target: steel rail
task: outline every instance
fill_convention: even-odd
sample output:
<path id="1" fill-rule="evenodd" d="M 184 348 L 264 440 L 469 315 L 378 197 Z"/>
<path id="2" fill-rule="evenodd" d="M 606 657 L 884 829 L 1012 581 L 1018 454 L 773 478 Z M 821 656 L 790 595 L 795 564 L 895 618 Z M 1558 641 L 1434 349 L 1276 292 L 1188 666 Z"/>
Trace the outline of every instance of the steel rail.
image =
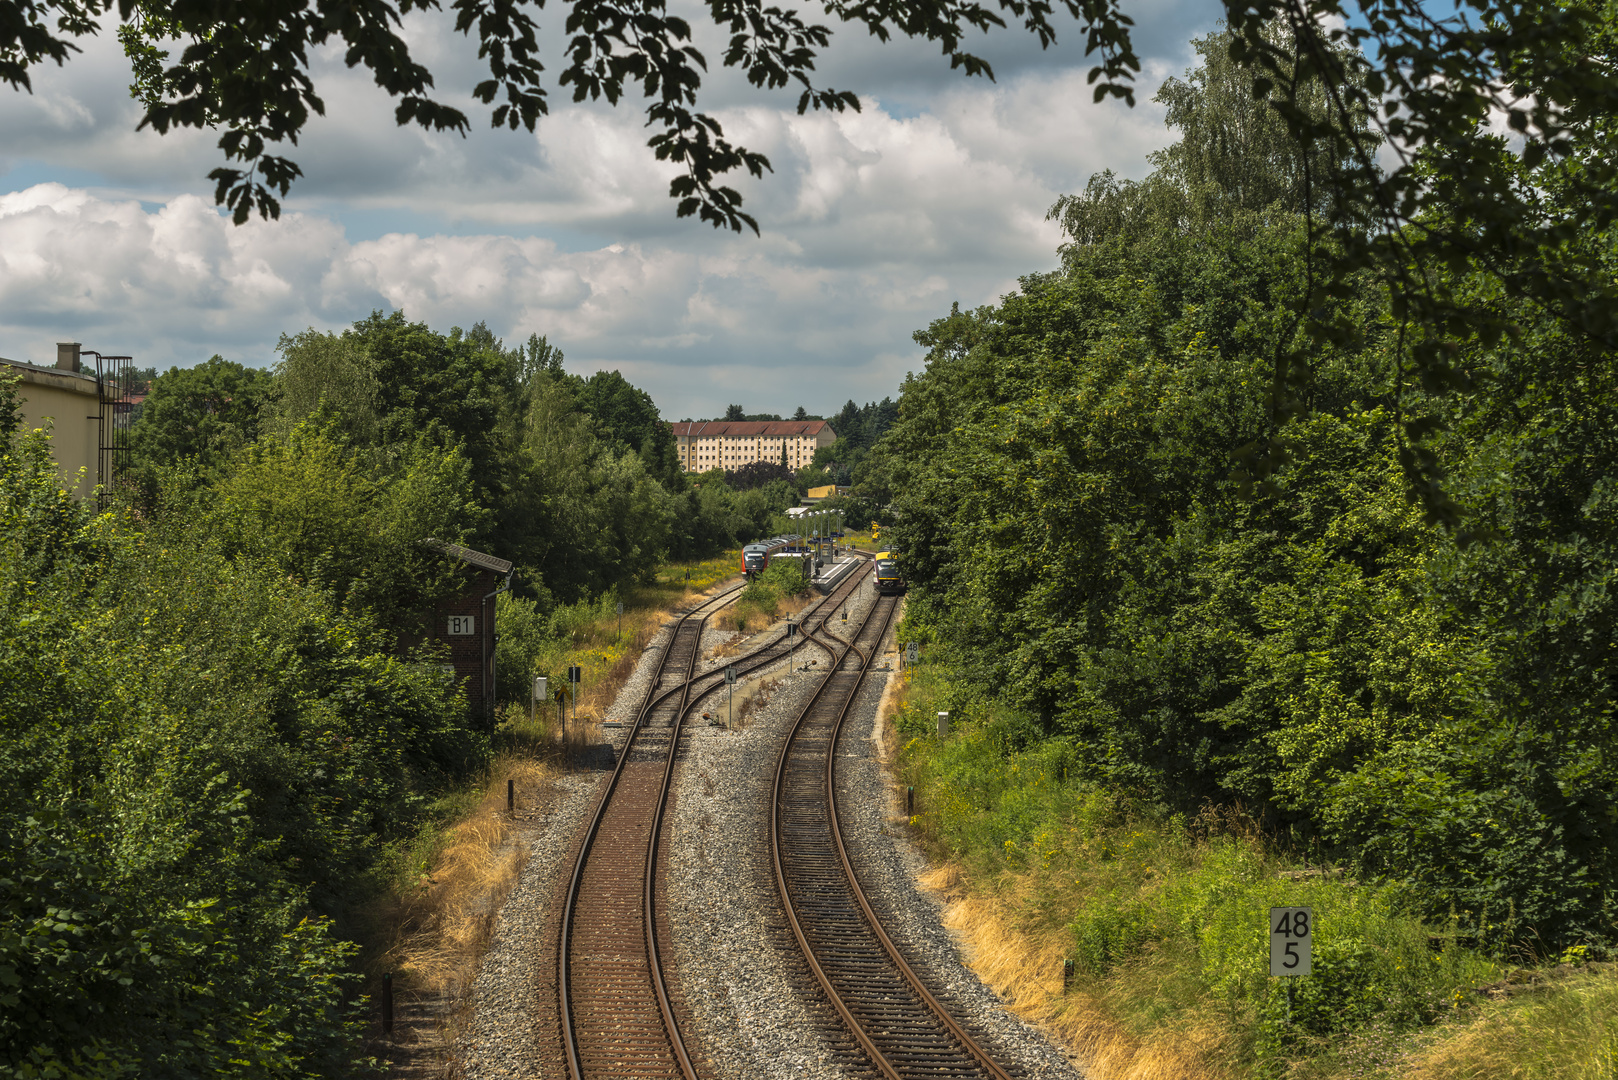
<path id="1" fill-rule="evenodd" d="M 694 706 L 691 690 L 700 679 L 687 676 L 677 689 L 680 699 L 676 707 L 664 772 L 649 834 L 643 881 L 643 924 L 646 949 L 659 1004 L 683 1073 L 690 1080 L 696 1080 L 696 1074 L 683 1042 L 667 991 L 657 938 L 655 900 L 657 863 L 663 823 L 677 755 L 680 733 L 690 711 Z M 767 657 L 747 667 L 748 672 L 776 661 L 780 657 Z M 806 634 L 803 640 L 793 643 L 787 651 L 787 656 L 809 643 Z M 656 705 L 643 706 L 641 720 L 649 716 Z M 698 646 L 691 663 L 693 669 L 700 655 L 700 630 Z M 662 704 L 676 692 L 672 689 L 657 701 Z M 714 687 L 697 696 L 697 702 Z M 757 652 L 767 652 L 768 646 Z M 824 629 L 824 618 L 819 628 Z"/>
<path id="2" fill-rule="evenodd" d="M 656 931 L 655 892 L 659 844 L 677 754 L 680 735 L 687 714 L 693 680 L 688 669 L 687 677 L 682 680 L 680 700 L 672 723 L 668 750 L 648 840 L 643 876 L 643 930 L 649 965 L 659 1005 L 682 1071 L 687 1080 L 697 1080 L 696 1071 L 685 1048 L 667 991 Z M 696 648 L 693 653 L 690 668 L 694 669 L 701 656 L 701 632 L 699 628 Z M 643 709 L 643 718 L 651 713 L 649 709 Z M 632 731 L 625 745 L 634 737 Z"/>
<path id="3" fill-rule="evenodd" d="M 736 667 L 739 676 L 746 675 L 778 662 L 788 655 L 812 644 L 835 654 L 825 643 L 813 641 L 814 634 L 822 632 L 831 633 L 824 628 L 831 616 L 822 612 L 835 611 L 838 606 L 848 600 L 857 589 L 862 573 L 853 573 L 832 592 L 801 612 L 799 618 L 799 631 L 794 640 L 788 638 L 785 631 L 768 642 L 734 658 L 729 666 Z M 713 690 L 724 676 L 723 669 L 717 668 L 692 677 L 694 684 L 713 679 L 716 685 L 701 688 L 694 696 L 698 700 Z M 682 688 L 677 686 L 664 691 L 650 708 L 658 708 Z M 771 652 L 790 640 L 790 647 L 784 652 Z"/>
<path id="4" fill-rule="evenodd" d="M 813 709 L 850 653 L 859 658 L 858 676 L 837 711 L 827 742 L 824 790 L 831 836 L 844 877 L 861 915 L 882 950 L 914 995 L 945 1031 L 987 1075 L 996 1080 L 1011 1080 L 1010 1075 L 989 1056 L 930 992 L 888 936 L 860 884 L 847 851 L 840 824 L 835 787 L 836 748 L 842 726 L 870 668 L 870 664 L 887 632 L 897 607 L 897 598 L 880 597 L 854 634 L 854 641 L 845 641 L 822 625 L 822 632 L 840 642 L 844 648 L 794 724 L 779 755 L 771 802 L 771 856 L 777 884 L 789 925 L 812 973 L 845 1025 L 867 1055 L 888 1080 L 904 1080 L 903 1074 L 856 1018 L 816 956 L 792 898 L 782 853 L 782 805 L 788 764 L 794 742 Z M 890 599 L 869 654 L 857 644 L 878 607 Z"/>
<path id="5" fill-rule="evenodd" d="M 644 700 L 625 739 L 614 769 L 583 838 L 563 907 L 558 954 L 558 985 L 560 1022 L 568 1067 L 573 1080 L 586 1080 L 573 1019 L 571 987 L 571 943 L 574 915 L 590 853 L 614 791 L 625 769 L 636 734 L 652 707 L 652 700 L 673 651 L 672 646 L 679 632 L 693 616 L 707 607 L 740 591 L 743 586 L 736 586 L 706 600 L 681 616 L 674 626 Z M 672 1009 L 660 973 L 654 968 L 653 983 L 659 1006 L 678 1063 L 687 1080 L 698 1080 L 672 1015 Z M 698 636 L 683 683 L 689 684 L 690 672 L 700 655 L 700 626 L 711 614 L 711 610 L 699 620 Z"/>
<path id="6" fill-rule="evenodd" d="M 571 950 L 574 916 L 590 855 L 636 739 L 647 719 L 676 695 L 680 696 L 671 725 L 670 739 L 642 872 L 642 906 L 643 934 L 654 993 L 670 1045 L 685 1080 L 698 1080 L 678 1026 L 667 987 L 657 939 L 655 890 L 662 829 L 680 735 L 691 704 L 716 688 L 722 671 L 693 674 L 701 654 L 701 624 L 714 613 L 703 614 L 685 671 L 678 685 L 659 692 L 678 635 L 692 617 L 717 601 L 725 600 L 745 586 L 736 586 L 708 599 L 682 615 L 675 624 L 642 703 L 628 731 L 615 766 L 584 835 L 564 903 L 558 945 L 558 981 L 559 1017 L 568 1069 L 574 1080 L 584 1080 L 584 1069 L 573 1014 Z M 783 652 L 775 651 L 787 638 L 784 634 L 738 658 L 743 675 L 790 657 L 805 646 L 827 647 L 813 640 L 808 624 L 812 616 L 802 618 L 804 632 Z M 854 590 L 861 575 L 856 574 L 808 610 L 814 614 L 834 609 Z M 713 682 L 692 696 L 693 690 L 711 678 Z M 820 616 L 820 628 L 828 616 Z"/>

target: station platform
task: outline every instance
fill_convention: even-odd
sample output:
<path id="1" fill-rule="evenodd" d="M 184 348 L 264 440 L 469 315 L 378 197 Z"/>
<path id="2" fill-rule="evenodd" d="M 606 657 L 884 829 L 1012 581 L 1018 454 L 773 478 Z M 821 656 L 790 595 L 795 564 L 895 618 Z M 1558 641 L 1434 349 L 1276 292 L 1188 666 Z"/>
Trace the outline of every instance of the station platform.
<path id="1" fill-rule="evenodd" d="M 836 560 L 826 560 L 821 570 L 810 580 L 813 587 L 822 594 L 828 594 L 848 576 L 862 567 L 868 568 L 871 564 L 869 560 L 855 555 L 845 550 L 839 556 Z"/>

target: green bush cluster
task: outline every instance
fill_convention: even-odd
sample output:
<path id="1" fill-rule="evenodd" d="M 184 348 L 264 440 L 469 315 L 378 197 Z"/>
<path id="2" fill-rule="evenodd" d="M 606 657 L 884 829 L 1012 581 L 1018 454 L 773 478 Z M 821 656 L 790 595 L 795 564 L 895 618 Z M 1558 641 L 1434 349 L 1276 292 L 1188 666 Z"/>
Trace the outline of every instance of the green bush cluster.
<path id="1" fill-rule="evenodd" d="M 122 512 L 97 514 L 61 491 L 45 436 L 0 437 L 0 785 L 7 793 L 0 816 L 0 1076 L 330 1076 L 355 1074 L 360 1025 L 354 998 L 353 947 L 337 930 L 373 887 L 380 857 L 413 834 L 433 791 L 485 759 L 488 739 L 467 723 L 464 703 L 437 664 L 398 656 L 393 630 L 339 601 L 335 583 L 291 577 L 273 545 L 246 549 L 213 516 L 142 523 Z"/>
<path id="2" fill-rule="evenodd" d="M 594 599 L 554 606 L 547 614 L 536 601 L 505 592 L 496 598 L 496 660 L 497 696 L 502 702 L 529 702 L 533 677 L 546 676 L 553 691 L 564 684 L 569 655 L 578 648 L 581 637 L 594 637 L 599 627 L 613 628 L 619 596 L 615 588 Z"/>
<path id="3" fill-rule="evenodd" d="M 745 630 L 761 623 L 766 624 L 777 616 L 782 602 L 785 598 L 807 595 L 811 587 L 806 577 L 802 561 L 794 559 L 778 559 L 771 562 L 764 572 L 745 586 L 739 595 L 733 609 L 733 616 L 739 629 Z"/>

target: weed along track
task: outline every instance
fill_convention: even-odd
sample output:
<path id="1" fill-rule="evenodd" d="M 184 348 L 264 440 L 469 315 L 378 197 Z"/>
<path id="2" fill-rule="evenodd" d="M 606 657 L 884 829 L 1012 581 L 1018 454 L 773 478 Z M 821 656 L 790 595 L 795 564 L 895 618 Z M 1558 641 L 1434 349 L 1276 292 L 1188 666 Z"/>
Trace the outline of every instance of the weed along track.
<path id="1" fill-rule="evenodd" d="M 821 627 L 836 659 L 793 726 L 778 758 L 771 803 L 770 842 L 776 885 L 791 929 L 819 991 L 830 1001 L 846 1032 L 826 1032 L 829 1041 L 852 1035 L 867 1060 L 870 1074 L 897 1080 L 931 1077 L 1009 1078 L 923 984 L 887 935 L 862 889 L 844 843 L 836 805 L 836 748 L 843 724 L 893 618 L 898 599 L 886 595 L 875 601 L 850 642 Z"/>
<path id="2" fill-rule="evenodd" d="M 667 927 L 657 896 L 670 786 L 684 723 L 699 701 L 724 683 L 723 669 L 699 674 L 701 634 L 708 618 L 732 599 L 739 588 L 720 593 L 680 616 L 582 838 L 561 912 L 557 951 L 557 1017 L 568 1076 L 575 1080 L 613 1076 L 699 1077 L 683 1038 L 672 978 L 665 972 Z M 803 636 L 781 636 L 730 663 L 741 676 L 776 664 L 803 647 L 862 578 L 856 573 L 839 590 L 802 615 Z"/>

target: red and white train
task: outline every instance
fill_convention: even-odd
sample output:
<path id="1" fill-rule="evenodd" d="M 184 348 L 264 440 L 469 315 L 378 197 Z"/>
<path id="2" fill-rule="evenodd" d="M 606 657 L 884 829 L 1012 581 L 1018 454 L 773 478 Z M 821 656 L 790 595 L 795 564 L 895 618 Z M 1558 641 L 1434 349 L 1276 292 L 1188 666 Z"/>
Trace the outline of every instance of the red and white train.
<path id="1" fill-rule="evenodd" d="M 803 553 L 801 543 L 802 537 L 795 534 L 772 537 L 767 540 L 744 546 L 742 550 L 742 572 L 747 580 L 752 580 L 763 573 L 773 558 L 787 552 L 800 559 Z"/>

